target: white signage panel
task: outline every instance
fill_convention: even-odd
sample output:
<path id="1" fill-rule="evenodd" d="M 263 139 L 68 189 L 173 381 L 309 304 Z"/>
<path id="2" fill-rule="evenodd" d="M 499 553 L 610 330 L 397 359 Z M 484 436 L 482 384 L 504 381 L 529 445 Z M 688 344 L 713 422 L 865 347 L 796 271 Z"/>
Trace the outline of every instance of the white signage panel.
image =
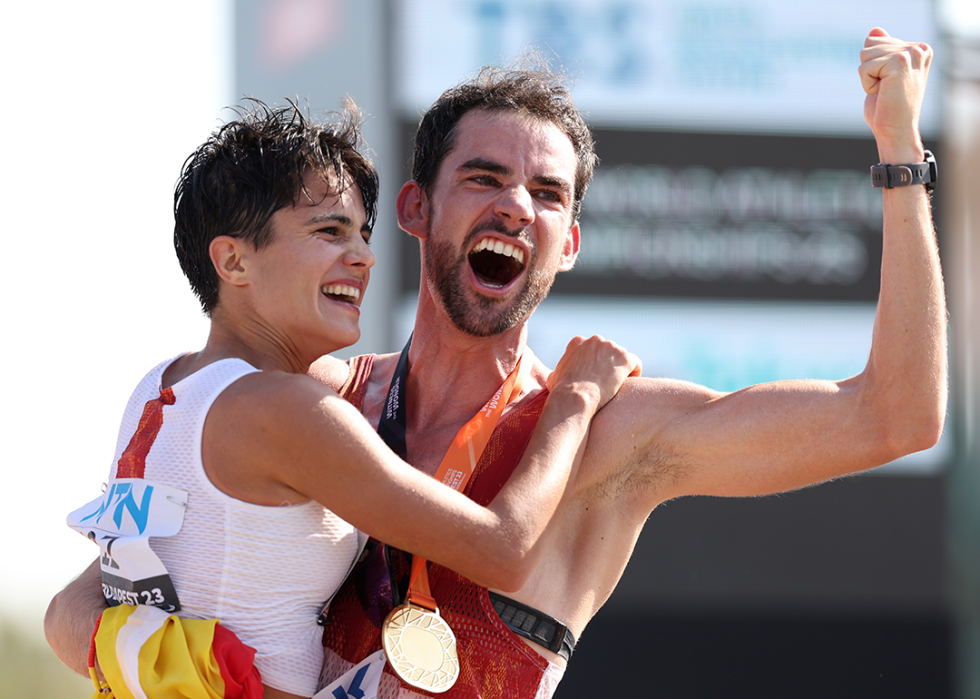
<path id="1" fill-rule="evenodd" d="M 922 0 L 895 0 L 889 3 L 837 0 L 814 3 L 792 3 L 781 0 L 708 1 L 700 0 L 621 0 L 605 2 L 582 0 L 401 0 L 395 4 L 395 97 L 398 108 L 411 117 L 423 112 L 444 89 L 472 75 L 482 65 L 506 62 L 533 46 L 553 58 L 576 80 L 575 97 L 592 124 L 670 129 L 868 135 L 862 114 L 863 93 L 857 75 L 859 54 L 868 31 L 878 25 L 898 37 L 939 44 L 933 3 Z M 940 125 L 939 70 L 933 70 L 922 125 L 925 136 L 937 135 Z"/>

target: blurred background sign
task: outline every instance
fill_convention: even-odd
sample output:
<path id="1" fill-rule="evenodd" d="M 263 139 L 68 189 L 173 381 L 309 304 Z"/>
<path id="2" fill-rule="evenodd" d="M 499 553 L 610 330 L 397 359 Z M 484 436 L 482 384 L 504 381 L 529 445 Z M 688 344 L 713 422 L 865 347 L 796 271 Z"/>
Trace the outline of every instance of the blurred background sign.
<path id="1" fill-rule="evenodd" d="M 863 136 L 868 133 L 859 107 L 864 95 L 856 76 L 858 51 L 869 29 L 879 25 L 894 35 L 934 43 L 938 37 L 934 4 L 923 0 L 899 0 L 884 7 L 876 3 L 835 0 L 818 3 L 788 3 L 777 0 L 673 0 L 560 0 L 400 0 L 394 3 L 394 39 L 398 61 L 393 65 L 395 96 L 399 110 L 412 116 L 425 110 L 441 92 L 478 66 L 506 62 L 531 47 L 555 58 L 576 81 L 575 100 L 594 126 L 625 126 L 688 131 L 767 132 Z M 923 132 L 933 136 L 940 132 L 941 89 L 934 73 L 922 121 Z"/>

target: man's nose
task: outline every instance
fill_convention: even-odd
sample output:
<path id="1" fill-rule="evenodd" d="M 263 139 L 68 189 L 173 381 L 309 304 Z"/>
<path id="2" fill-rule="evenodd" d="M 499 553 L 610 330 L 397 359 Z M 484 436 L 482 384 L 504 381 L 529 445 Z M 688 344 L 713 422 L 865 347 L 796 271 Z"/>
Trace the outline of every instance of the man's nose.
<path id="1" fill-rule="evenodd" d="M 513 226 L 525 226 L 531 223 L 535 218 L 533 203 L 530 193 L 523 185 L 518 185 L 503 190 L 497 200 L 496 213 L 503 218 L 512 222 Z"/>

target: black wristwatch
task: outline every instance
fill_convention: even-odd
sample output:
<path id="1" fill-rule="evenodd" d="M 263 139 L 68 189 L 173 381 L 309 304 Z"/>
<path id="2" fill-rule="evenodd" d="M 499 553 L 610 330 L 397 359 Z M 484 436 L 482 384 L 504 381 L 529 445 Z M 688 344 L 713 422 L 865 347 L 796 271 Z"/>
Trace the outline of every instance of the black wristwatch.
<path id="1" fill-rule="evenodd" d="M 924 184 L 927 191 L 932 191 L 935 187 L 938 177 L 938 173 L 936 160 L 932 152 L 927 150 L 925 154 L 925 162 L 913 164 L 895 165 L 888 165 L 878 164 L 871 167 L 871 181 L 873 187 L 892 188 L 920 184 Z"/>

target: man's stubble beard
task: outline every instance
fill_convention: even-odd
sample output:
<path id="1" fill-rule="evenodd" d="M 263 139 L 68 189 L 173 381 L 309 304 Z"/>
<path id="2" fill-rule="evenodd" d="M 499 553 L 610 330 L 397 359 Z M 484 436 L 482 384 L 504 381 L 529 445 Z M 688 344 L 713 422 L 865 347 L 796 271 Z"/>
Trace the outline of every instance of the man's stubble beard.
<path id="1" fill-rule="evenodd" d="M 479 296 L 475 302 L 468 300 L 467 285 L 463 278 L 467 262 L 465 252 L 459 254 L 449 242 L 433 242 L 430 226 L 427 242 L 425 260 L 425 270 L 428 283 L 435 293 L 453 324 L 460 331 L 475 337 L 489 337 L 501 334 L 525 322 L 547 296 L 553 283 L 555 274 L 537 268 L 536 255 L 532 254 L 526 268 L 528 273 L 515 299 Z"/>

